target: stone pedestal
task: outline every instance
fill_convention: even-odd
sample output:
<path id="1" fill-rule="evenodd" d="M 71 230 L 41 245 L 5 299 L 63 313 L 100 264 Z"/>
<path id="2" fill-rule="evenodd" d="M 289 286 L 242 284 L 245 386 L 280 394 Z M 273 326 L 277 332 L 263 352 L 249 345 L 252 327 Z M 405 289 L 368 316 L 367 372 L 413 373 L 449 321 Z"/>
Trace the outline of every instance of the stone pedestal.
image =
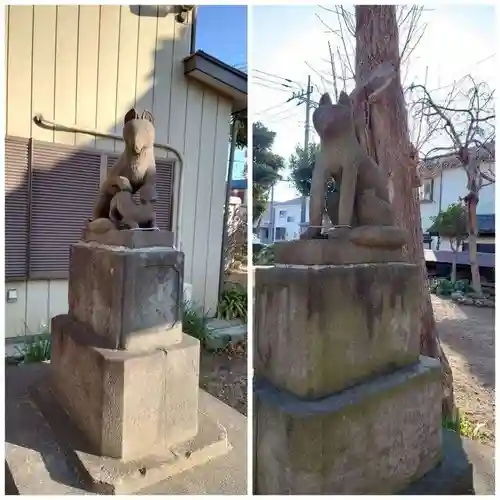
<path id="1" fill-rule="evenodd" d="M 357 254 L 354 247 L 348 250 L 341 241 L 311 240 L 277 244 L 276 266 L 255 270 L 254 382 L 255 402 L 254 411 L 255 489 L 257 494 L 389 494 L 403 491 L 438 465 L 442 457 L 441 410 L 441 375 L 439 361 L 419 356 L 419 337 L 413 329 L 418 322 L 419 306 L 418 283 L 420 268 L 401 262 L 401 252 L 369 249 Z M 348 264 L 341 263 L 345 254 L 349 254 Z M 291 264 L 296 256 L 300 264 Z"/>
<path id="2" fill-rule="evenodd" d="M 162 471 L 185 470 L 188 465 L 172 463 L 196 455 L 195 465 L 230 451 L 230 445 L 218 425 L 199 418 L 198 406 L 200 341 L 182 333 L 183 277 L 184 254 L 168 246 L 172 239 L 170 233 L 158 231 L 112 231 L 103 235 L 84 233 L 84 239 L 71 247 L 69 279 L 69 313 L 53 317 L 51 332 L 52 343 L 50 392 L 44 387 L 35 388 L 35 400 L 46 401 L 41 407 L 49 408 L 53 397 L 69 417 L 72 426 L 83 434 L 86 455 L 76 453 L 80 469 L 85 470 L 92 483 L 109 492 L 121 492 L 129 474 L 136 475 L 138 461 L 148 464 L 149 475 L 145 485 L 164 479 Z M 104 460 L 89 459 L 89 453 Z"/>

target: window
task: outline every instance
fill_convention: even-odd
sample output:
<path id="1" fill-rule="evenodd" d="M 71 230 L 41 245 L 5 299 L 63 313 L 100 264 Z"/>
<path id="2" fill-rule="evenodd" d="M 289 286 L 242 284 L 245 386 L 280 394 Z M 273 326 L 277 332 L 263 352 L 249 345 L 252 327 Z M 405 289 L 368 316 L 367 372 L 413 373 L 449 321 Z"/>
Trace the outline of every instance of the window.
<path id="1" fill-rule="evenodd" d="M 286 210 L 280 210 L 279 212 L 279 216 L 280 218 L 284 218 L 286 215 Z"/>
<path id="2" fill-rule="evenodd" d="M 287 218 L 287 222 L 290 223 L 294 222 L 294 217 L 292 216 L 288 216 Z"/>
<path id="3" fill-rule="evenodd" d="M 424 249 L 426 244 L 428 247 L 428 249 L 432 249 L 432 236 L 428 233 L 424 233 L 423 235 L 423 239 L 424 247 Z"/>
<path id="4" fill-rule="evenodd" d="M 286 228 L 282 227 L 277 227 L 276 229 L 275 236 L 275 240 L 277 241 L 281 241 L 286 239 Z"/>
<path id="5" fill-rule="evenodd" d="M 434 199 L 433 195 L 434 193 L 434 179 L 424 179 L 423 181 L 422 179 L 422 184 L 419 189 L 419 193 L 420 201 L 432 202 Z"/>
<path id="6" fill-rule="evenodd" d="M 96 150 L 20 138 L 5 137 L 6 229 L 5 233 L 6 271 L 7 280 L 41 279 L 67 279 L 70 245 L 80 239 L 85 220 L 91 217 L 98 191 L 100 178 L 105 174 L 106 164 L 111 165 L 116 155 Z M 157 158 L 157 188 L 159 195 L 156 207 L 157 224 L 162 229 L 170 229 L 173 206 L 173 187 L 174 163 L 171 159 Z"/>
<path id="7" fill-rule="evenodd" d="M 477 243 L 477 252 L 480 253 L 495 253 L 495 244 L 493 243 Z M 468 252 L 469 248 L 468 242 L 464 242 L 462 246 L 462 251 L 467 252 Z"/>

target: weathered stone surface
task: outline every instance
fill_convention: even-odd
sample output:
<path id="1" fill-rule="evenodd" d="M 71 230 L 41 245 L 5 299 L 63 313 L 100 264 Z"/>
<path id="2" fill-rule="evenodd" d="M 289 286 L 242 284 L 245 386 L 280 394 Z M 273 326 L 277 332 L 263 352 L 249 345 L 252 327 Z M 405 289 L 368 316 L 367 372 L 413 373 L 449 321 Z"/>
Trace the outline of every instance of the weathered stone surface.
<path id="1" fill-rule="evenodd" d="M 268 379 L 278 387 L 306 398 L 321 398 L 359 382 L 374 374 L 386 372 L 417 361 L 420 350 L 418 332 L 412 331 L 418 322 L 419 297 L 418 292 L 419 267 L 404 263 L 367 264 L 336 266 L 279 266 L 255 269 L 255 294 L 254 365 L 255 373 Z"/>
<path id="2" fill-rule="evenodd" d="M 303 265 L 336 265 L 364 263 L 376 263 L 399 262 L 404 261 L 401 249 L 394 249 L 360 246 L 353 243 L 345 239 L 340 239 L 307 239 L 281 242 L 275 243 L 275 263 L 280 264 Z"/>
<path id="3" fill-rule="evenodd" d="M 52 320 L 52 348 L 51 361 L 52 383 L 55 394 L 76 425 L 80 428 L 93 448 L 92 453 L 118 458 L 130 459 L 147 455 L 155 445 L 171 446 L 192 438 L 197 433 L 197 414 L 199 366 L 199 341 L 187 335 L 182 335 L 182 341 L 167 348 L 141 353 L 106 349 L 96 343 L 96 336 L 88 326 L 68 315 L 59 315 Z"/>
<path id="4" fill-rule="evenodd" d="M 305 401 L 291 394 L 278 390 L 267 381 L 257 380 L 254 386 L 256 394 L 256 488 L 258 494 L 386 494 L 397 493 L 432 469 L 441 460 L 441 399 L 440 366 L 438 361 L 422 357 L 420 363 L 374 379 L 366 383 L 317 401 Z"/>
<path id="5" fill-rule="evenodd" d="M 157 347 L 165 347 L 181 341 L 182 332 L 183 278 L 184 254 L 171 248 L 158 247 L 135 249 L 102 245 L 94 243 L 80 242 L 72 245 L 69 274 L 69 309 L 71 314 L 81 321 L 90 325 L 96 333 L 106 339 L 106 346 L 111 349 L 146 350 Z"/>
<path id="6" fill-rule="evenodd" d="M 111 246 L 117 246 L 129 248 L 168 247 L 173 247 L 174 239 L 174 233 L 170 231 L 160 230 L 112 230 L 101 233 L 94 232 L 85 228 L 82 237 L 82 241 L 87 242 L 93 242 Z"/>

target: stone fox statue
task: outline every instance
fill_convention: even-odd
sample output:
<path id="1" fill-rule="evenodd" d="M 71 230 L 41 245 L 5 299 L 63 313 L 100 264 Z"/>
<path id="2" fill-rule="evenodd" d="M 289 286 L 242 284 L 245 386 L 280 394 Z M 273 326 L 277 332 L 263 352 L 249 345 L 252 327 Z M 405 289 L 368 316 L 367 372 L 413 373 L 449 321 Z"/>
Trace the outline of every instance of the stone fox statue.
<path id="1" fill-rule="evenodd" d="M 401 246 L 405 243 L 406 233 L 398 228 L 394 227 L 394 215 L 389 196 L 387 173 L 367 155 L 358 140 L 355 131 L 353 112 L 351 100 L 346 93 L 341 92 L 337 104 L 333 104 L 328 94 L 323 95 L 313 115 L 313 124 L 321 140 L 321 147 L 313 173 L 310 200 L 310 227 L 302 236 L 303 240 L 320 236 L 325 202 L 326 185 L 329 177 L 333 177 L 338 190 L 328 195 L 327 202 L 327 212 L 333 225 L 348 226 L 354 229 L 347 231 L 349 239 L 355 243 L 368 246 Z"/>
<path id="2" fill-rule="evenodd" d="M 129 180 L 124 177 L 120 176 L 108 182 L 108 192 L 114 195 L 110 203 L 109 212 L 107 217 L 100 217 L 89 222 L 88 227 L 92 232 L 102 233 L 114 229 L 154 228 L 155 213 L 153 203 L 145 203 L 137 204 L 133 198 L 132 188 Z"/>
<path id="3" fill-rule="evenodd" d="M 154 119 L 151 113 L 145 109 L 141 115 L 134 109 L 129 109 L 124 118 L 123 136 L 125 143 L 125 149 L 116 162 L 109 170 L 105 180 L 100 186 L 98 198 L 93 211 L 93 219 L 110 218 L 111 203 L 116 194 L 122 190 L 119 186 L 118 178 L 124 178 L 128 180 L 132 195 L 139 190 L 141 203 L 150 210 L 152 205 L 157 200 L 156 183 L 156 169 L 154 151 L 155 134 Z M 155 227 L 156 223 L 153 209 L 152 227 Z M 123 200 L 127 195 L 122 195 L 120 199 Z"/>

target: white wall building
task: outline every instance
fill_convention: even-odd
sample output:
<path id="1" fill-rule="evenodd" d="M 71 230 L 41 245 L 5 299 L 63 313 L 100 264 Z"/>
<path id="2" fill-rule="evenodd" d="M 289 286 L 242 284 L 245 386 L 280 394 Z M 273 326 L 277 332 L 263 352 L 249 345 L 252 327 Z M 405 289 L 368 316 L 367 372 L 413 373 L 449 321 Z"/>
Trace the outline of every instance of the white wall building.
<path id="1" fill-rule="evenodd" d="M 271 203 L 263 216 L 259 227 L 258 234 L 259 240 L 263 243 L 271 243 L 275 241 L 293 240 L 299 238 L 300 234 L 301 206 L 302 197 L 298 197 L 293 199 L 281 202 L 274 202 L 271 209 Z M 309 197 L 306 200 L 306 223 L 309 219 Z"/>
<path id="2" fill-rule="evenodd" d="M 431 178 L 423 178 L 420 190 L 420 207 L 423 233 L 426 233 L 432 224 L 432 218 L 438 215 L 440 211 L 445 210 L 451 204 L 456 203 L 468 193 L 467 186 L 467 176 L 465 171 L 461 166 L 451 165 L 441 169 Z M 494 234 L 481 236 L 482 230 L 481 223 L 493 218 L 495 213 L 495 183 L 482 187 L 479 193 L 479 202 L 477 208 L 479 236 L 478 245 L 494 243 Z M 446 238 L 433 237 L 430 246 L 431 250 L 451 250 L 449 242 Z M 495 168 L 495 163 L 484 163 L 481 168 L 490 171 Z M 425 243 L 425 248 L 429 248 L 429 243 Z M 478 251 L 482 250 L 478 246 Z"/>

